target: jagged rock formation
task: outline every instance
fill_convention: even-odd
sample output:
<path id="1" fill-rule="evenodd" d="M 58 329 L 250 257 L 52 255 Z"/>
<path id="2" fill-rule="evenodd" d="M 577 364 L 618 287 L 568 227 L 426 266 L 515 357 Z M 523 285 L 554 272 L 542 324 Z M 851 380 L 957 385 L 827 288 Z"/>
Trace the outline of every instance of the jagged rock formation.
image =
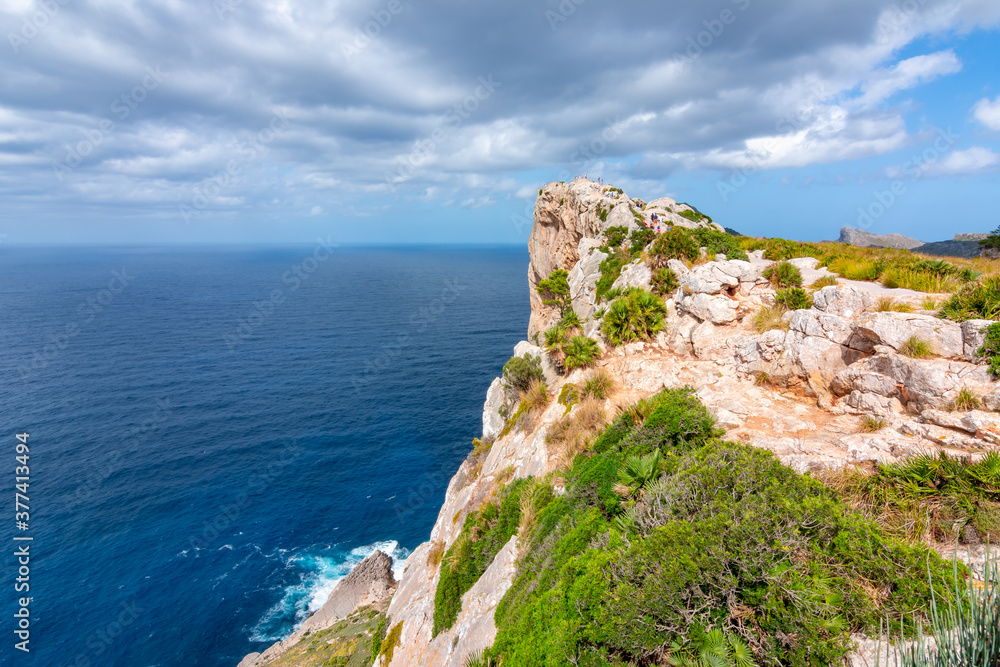
<path id="1" fill-rule="evenodd" d="M 338 582 L 324 605 L 305 621 L 299 629 L 285 640 L 276 643 L 262 653 L 251 653 L 240 662 L 238 667 L 261 667 L 274 663 L 309 634 L 320 632 L 347 618 L 358 608 L 367 606 L 383 609 L 397 587 L 392 570 L 392 558 L 380 551 L 375 551 L 352 569 L 350 573 Z"/>
<path id="2" fill-rule="evenodd" d="M 841 227 L 839 242 L 861 247 L 873 247 L 890 248 L 913 249 L 925 244 L 924 242 L 896 233 L 881 235 L 871 233 L 864 230 L 847 227 Z"/>
<path id="3" fill-rule="evenodd" d="M 816 291 L 812 308 L 788 312 L 772 331 L 756 332 L 751 325 L 754 312 L 774 302 L 774 291 L 762 274 L 770 263 L 757 252 L 747 261 L 704 261 L 691 267 L 671 259 L 680 286 L 666 298 L 666 327 L 654 340 L 603 349 L 598 365 L 614 379 L 616 388 L 601 406 L 608 415 L 665 387 L 694 386 L 730 439 L 772 451 L 781 461 L 799 471 L 896 461 L 917 453 L 943 451 L 956 455 L 977 455 L 1000 446 L 1000 415 L 984 410 L 949 412 L 948 407 L 963 387 L 981 397 L 988 410 L 1000 409 L 1000 390 L 974 358 L 989 320 L 951 323 L 923 313 L 873 312 L 876 296 L 891 296 L 919 307 L 921 294 L 848 281 Z M 391 662 L 378 667 L 461 667 L 469 653 L 492 645 L 497 633 L 492 614 L 513 580 L 517 563 L 517 537 L 512 538 L 462 600 L 462 610 L 453 627 L 434 636 L 434 600 L 440 574 L 440 554 L 454 544 L 468 515 L 489 500 L 496 489 L 513 479 L 543 475 L 563 467 L 573 455 L 546 437 L 563 418 L 576 414 L 554 399 L 524 430 L 510 427 L 498 411 L 507 398 L 499 377 L 488 387 L 482 421 L 487 452 L 466 460 L 451 481 L 429 541 L 415 549 L 387 612 L 390 626 L 402 624 Z M 679 206 L 671 200 L 656 200 L 646 205 L 581 178 L 571 183 L 549 184 L 540 193 L 530 244 L 529 286 L 532 310 L 529 337 L 546 330 L 556 313 L 536 296 L 535 286 L 555 269 L 568 270 L 574 308 L 589 332 L 597 331 L 595 284 L 603 257 L 601 232 L 613 224 L 634 228 L 651 209 L 669 214 Z M 542 348 L 523 340 L 514 353 L 541 355 L 550 396 L 558 396 L 565 383 L 579 383 L 589 375 L 582 369 L 560 376 Z M 914 335 L 933 346 L 936 357 L 920 360 L 899 354 L 904 343 Z M 624 268 L 618 282 L 623 285 L 648 285 L 649 268 L 638 260 Z M 809 282 L 827 273 L 812 258 L 795 258 Z M 858 427 L 865 416 L 879 418 L 884 426 L 873 434 Z"/>
<path id="4" fill-rule="evenodd" d="M 980 246 L 977 239 L 959 239 L 928 243 L 912 249 L 913 252 L 929 255 L 947 257 L 956 257 L 971 258 L 979 256 L 982 252 L 982 246 Z M 960 234 L 955 237 L 960 237 L 987 236 L 978 234 Z"/>

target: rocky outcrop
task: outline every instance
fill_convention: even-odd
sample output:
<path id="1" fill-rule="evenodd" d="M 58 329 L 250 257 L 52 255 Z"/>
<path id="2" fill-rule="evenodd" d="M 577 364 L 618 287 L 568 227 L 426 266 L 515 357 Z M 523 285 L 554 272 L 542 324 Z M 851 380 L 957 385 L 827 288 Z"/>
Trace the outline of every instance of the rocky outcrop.
<path id="1" fill-rule="evenodd" d="M 301 627 L 286 639 L 273 645 L 260 654 L 254 653 L 247 656 L 240 662 L 238 667 L 261 667 L 272 664 L 309 634 L 321 631 L 345 619 L 357 609 L 364 606 L 383 608 L 396 589 L 396 583 L 392 570 L 392 558 L 380 551 L 375 551 L 352 569 L 350 573 L 337 583 L 325 604 L 304 622 Z"/>
<path id="2" fill-rule="evenodd" d="M 870 247 L 912 249 L 924 245 L 924 242 L 896 233 L 881 235 L 875 234 L 859 229 L 848 227 L 841 227 L 839 242 L 861 247 Z"/>

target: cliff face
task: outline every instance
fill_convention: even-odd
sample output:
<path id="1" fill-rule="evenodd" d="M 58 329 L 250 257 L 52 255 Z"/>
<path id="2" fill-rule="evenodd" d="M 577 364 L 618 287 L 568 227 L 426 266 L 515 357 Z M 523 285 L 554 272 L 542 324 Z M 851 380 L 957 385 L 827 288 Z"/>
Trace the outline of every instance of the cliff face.
<path id="1" fill-rule="evenodd" d="M 951 323 L 918 311 L 923 294 L 848 281 L 817 291 L 812 308 L 789 312 L 777 327 L 759 334 L 750 325 L 751 315 L 774 300 L 774 292 L 762 272 L 771 263 L 751 254 L 750 262 L 718 258 L 691 266 L 671 260 L 680 285 L 667 299 L 667 327 L 652 340 L 609 349 L 602 341 L 599 366 L 614 379 L 615 387 L 601 407 L 607 415 L 665 387 L 693 386 L 729 439 L 773 451 L 781 461 L 800 471 L 897 460 L 915 452 L 946 451 L 955 454 L 982 452 L 1000 445 L 1000 415 L 983 411 L 951 413 L 945 409 L 963 387 L 975 391 L 990 409 L 1000 408 L 1000 393 L 983 368 L 972 361 L 988 321 Z M 465 461 L 451 481 L 429 541 L 415 549 L 387 610 L 389 627 L 400 627 L 391 660 L 377 658 L 379 667 L 462 666 L 472 652 L 492 645 L 497 633 L 493 613 L 513 581 L 517 567 L 517 535 L 511 538 L 472 588 L 463 595 L 460 614 L 450 629 L 434 636 L 434 604 L 442 554 L 456 542 L 467 515 L 481 507 L 509 480 L 545 474 L 565 466 L 573 454 L 546 437 L 562 422 L 577 413 L 554 400 L 522 429 L 508 423 L 498 412 L 505 396 L 499 378 L 489 386 L 483 412 L 483 450 Z M 569 270 L 573 305 L 589 333 L 596 330 L 594 283 L 600 271 L 602 232 L 613 225 L 634 228 L 656 218 L 687 227 L 698 225 L 677 212 L 691 209 L 666 198 L 645 203 L 595 183 L 580 179 L 546 186 L 539 195 L 530 242 L 529 286 L 532 310 L 528 338 L 549 328 L 555 312 L 539 299 L 534 288 L 555 269 Z M 542 348 L 523 340 L 514 353 L 543 356 L 549 397 L 558 396 L 566 383 L 580 384 L 590 373 L 582 369 L 560 376 Z M 914 334 L 931 342 L 939 356 L 932 359 L 912 359 L 899 354 L 900 347 Z M 648 285 L 650 270 L 642 261 L 627 265 L 615 285 Z M 917 313 L 872 312 L 877 295 L 916 305 Z M 795 259 L 808 285 L 826 273 L 814 259 Z M 875 433 L 858 432 L 862 416 L 877 416 L 885 426 Z"/>

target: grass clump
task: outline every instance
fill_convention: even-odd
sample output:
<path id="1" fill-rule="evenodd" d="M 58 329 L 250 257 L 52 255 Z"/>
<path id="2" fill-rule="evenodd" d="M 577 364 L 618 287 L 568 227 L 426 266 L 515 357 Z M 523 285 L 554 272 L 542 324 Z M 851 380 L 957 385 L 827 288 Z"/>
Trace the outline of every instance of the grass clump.
<path id="1" fill-rule="evenodd" d="M 976 355 L 980 358 L 988 365 L 990 374 L 995 378 L 1000 378 L 1000 323 L 995 323 L 988 326 L 986 329 L 983 345 L 977 350 Z"/>
<path id="2" fill-rule="evenodd" d="M 435 568 L 440 564 L 444 551 L 444 541 L 438 540 L 431 543 L 431 547 L 428 551 L 426 562 L 429 567 Z"/>
<path id="3" fill-rule="evenodd" d="M 898 302 L 894 299 L 890 297 L 880 297 L 876 303 L 875 310 L 879 312 L 894 312 L 909 313 L 913 311 L 913 307 L 910 304 L 902 302 Z"/>
<path id="4" fill-rule="evenodd" d="M 544 380 L 537 379 L 533 379 L 529 385 L 528 389 L 523 392 L 521 396 L 521 404 L 526 412 L 533 412 L 544 408 L 549 402 L 549 394 Z"/>
<path id="5" fill-rule="evenodd" d="M 613 301 L 602 320 L 602 330 L 609 343 L 615 346 L 637 341 L 650 339 L 665 326 L 666 306 L 662 299 L 649 291 L 637 288 L 629 288 L 623 295 Z"/>
<path id="6" fill-rule="evenodd" d="M 867 415 L 861 419 L 860 431 L 864 433 L 873 433 L 879 431 L 887 425 L 887 421 L 881 418 L 869 415 Z"/>
<path id="7" fill-rule="evenodd" d="M 610 395 L 614 388 L 614 382 L 609 373 L 603 369 L 596 369 L 585 382 L 582 394 L 584 397 L 591 396 L 600 400 L 604 400 Z"/>
<path id="8" fill-rule="evenodd" d="M 931 343 L 914 335 L 905 340 L 899 347 L 898 352 L 905 356 L 918 359 L 924 359 L 934 356 L 934 351 Z"/>
<path id="9" fill-rule="evenodd" d="M 825 275 L 816 279 L 810 286 L 811 290 L 817 291 L 825 287 L 832 286 L 839 284 L 836 276 L 832 275 Z"/>
<path id="10" fill-rule="evenodd" d="M 752 329 L 758 333 L 764 333 L 773 329 L 787 330 L 789 327 L 788 323 L 783 319 L 783 314 L 788 311 L 779 305 L 763 305 L 754 315 L 751 322 Z"/>
<path id="11" fill-rule="evenodd" d="M 775 294 L 775 303 L 788 310 L 795 310 L 811 308 L 813 303 L 812 297 L 804 289 L 797 287 L 789 287 L 789 288 L 777 290 Z"/>
<path id="12" fill-rule="evenodd" d="M 787 260 L 783 260 L 767 267 L 764 271 L 763 275 L 776 288 L 801 287 L 803 282 L 801 271 Z"/>
<path id="13" fill-rule="evenodd" d="M 933 311 L 937 310 L 939 305 L 938 300 L 934 297 L 927 296 L 922 301 L 922 307 L 924 310 Z"/>
<path id="14" fill-rule="evenodd" d="M 660 296 L 665 296 L 675 291 L 679 284 L 676 274 L 673 270 L 665 267 L 661 267 L 652 270 L 651 286 L 654 293 Z"/>
<path id="15" fill-rule="evenodd" d="M 957 394 L 951 406 L 953 410 L 965 411 L 982 409 L 983 405 L 982 401 L 972 390 L 967 387 L 962 387 Z"/>
<path id="16" fill-rule="evenodd" d="M 938 583 L 949 567 L 926 547 L 911 547 L 885 535 L 876 525 L 855 513 L 820 483 L 781 464 L 771 452 L 721 440 L 707 410 L 689 388 L 665 391 L 622 413 L 566 471 L 566 493 L 535 504 L 534 529 L 524 534 L 525 548 L 514 582 L 495 612 L 498 636 L 486 655 L 503 664 L 553 667 L 568 664 L 605 666 L 688 664 L 828 665 L 841 663 L 851 648 L 850 632 L 875 633 L 885 615 L 893 618 L 893 631 L 911 630 L 916 619 L 899 620 L 903 613 L 926 611 L 933 589 L 939 600 L 951 600 L 955 593 Z"/>
<path id="17" fill-rule="evenodd" d="M 384 614 L 380 614 L 379 619 L 372 633 L 370 645 L 370 655 L 375 656 L 379 655 L 382 644 L 386 636 L 388 629 L 388 617 Z"/>

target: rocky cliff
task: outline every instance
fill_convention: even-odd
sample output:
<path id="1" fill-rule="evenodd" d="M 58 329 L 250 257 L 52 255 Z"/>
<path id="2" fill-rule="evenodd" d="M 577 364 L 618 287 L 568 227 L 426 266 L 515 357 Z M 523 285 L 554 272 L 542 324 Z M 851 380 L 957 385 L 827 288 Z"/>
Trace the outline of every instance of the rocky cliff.
<path id="1" fill-rule="evenodd" d="M 924 242 L 896 233 L 881 235 L 849 227 L 842 227 L 838 241 L 844 243 L 861 247 L 869 247 L 913 249 L 925 244 Z"/>
<path id="2" fill-rule="evenodd" d="M 614 379 L 615 389 L 601 404 L 606 415 L 666 387 L 692 386 L 730 439 L 774 452 L 782 462 L 800 471 L 900 460 L 916 452 L 942 451 L 976 455 L 1000 445 L 999 390 L 975 358 L 987 321 L 947 322 L 920 310 L 923 294 L 844 280 L 816 291 L 812 308 L 788 312 L 774 327 L 761 333 L 751 326 L 751 315 L 774 302 L 774 291 L 763 273 L 770 263 L 751 253 L 750 262 L 719 257 L 692 265 L 671 261 L 679 286 L 667 296 L 667 326 L 652 340 L 612 348 L 602 342 L 598 366 Z M 492 645 L 497 632 L 492 614 L 517 574 L 518 536 L 511 537 L 476 583 L 464 594 L 456 623 L 434 636 L 434 600 L 440 574 L 441 554 L 457 540 L 466 516 L 479 508 L 510 480 L 547 474 L 567 464 L 567 451 L 553 445 L 547 436 L 580 408 L 554 400 L 525 428 L 512 428 L 501 412 L 506 392 L 499 377 L 488 389 L 483 414 L 482 447 L 456 471 L 428 541 L 413 552 L 387 610 L 388 626 L 397 629 L 390 654 L 377 657 L 379 667 L 463 667 L 470 653 Z M 580 369 L 561 376 L 534 339 L 556 319 L 555 309 L 542 303 L 534 288 L 555 269 L 568 270 L 573 308 L 589 334 L 598 331 L 599 306 L 594 288 L 604 258 L 602 232 L 613 226 L 635 227 L 658 223 L 687 226 L 715 224 L 680 214 L 691 208 L 666 198 L 644 203 L 611 188 L 582 179 L 545 186 L 539 194 L 530 241 L 529 287 L 531 314 L 527 340 L 517 344 L 515 355 L 533 354 L 545 359 L 549 396 L 559 396 L 567 383 L 581 384 L 587 373 Z M 640 258 L 623 269 L 615 285 L 649 285 L 651 270 Z M 953 413 L 947 409 L 963 388 L 981 397 L 987 409 Z M 935 352 L 933 358 L 919 359 L 901 355 L 900 350 L 913 335 L 928 341 Z M 877 296 L 912 304 L 915 312 L 879 312 L 874 309 Z M 795 259 L 808 283 L 828 274 L 810 257 Z M 858 428 L 862 417 L 876 418 L 880 427 L 869 433 Z M 344 615 L 337 586 L 334 619 Z M 256 657 L 246 665 L 268 664 Z"/>

